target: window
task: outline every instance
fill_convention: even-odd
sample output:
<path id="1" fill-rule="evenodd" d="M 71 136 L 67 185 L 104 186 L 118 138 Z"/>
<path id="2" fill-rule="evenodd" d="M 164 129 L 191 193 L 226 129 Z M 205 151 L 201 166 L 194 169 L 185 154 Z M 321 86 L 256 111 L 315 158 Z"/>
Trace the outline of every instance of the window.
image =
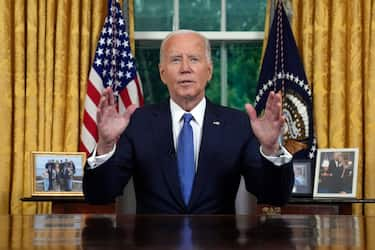
<path id="1" fill-rule="evenodd" d="M 143 85 L 146 103 L 153 103 L 164 100 L 169 96 L 166 88 L 160 79 L 158 69 L 160 41 L 171 31 L 177 29 L 192 29 L 200 32 L 210 39 L 212 47 L 212 57 L 214 65 L 213 79 L 209 82 L 206 93 L 211 101 L 243 110 L 244 102 L 253 102 L 255 96 L 263 39 L 264 22 L 266 9 L 266 0 L 248 1 L 236 0 L 134 0 L 136 53 L 137 64 Z"/>

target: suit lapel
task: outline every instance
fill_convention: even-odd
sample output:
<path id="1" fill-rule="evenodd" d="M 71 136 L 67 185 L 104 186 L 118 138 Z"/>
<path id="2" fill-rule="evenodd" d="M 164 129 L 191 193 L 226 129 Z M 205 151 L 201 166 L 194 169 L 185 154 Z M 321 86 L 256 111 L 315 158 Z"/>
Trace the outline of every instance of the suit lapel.
<path id="1" fill-rule="evenodd" d="M 176 154 L 173 141 L 172 123 L 170 110 L 168 102 L 162 104 L 160 108 L 154 112 L 154 122 L 152 122 L 153 136 L 155 140 L 156 150 L 158 150 L 160 159 L 161 167 L 167 184 L 175 200 L 180 207 L 185 207 L 184 203 L 180 189 L 177 164 Z"/>
<path id="2" fill-rule="evenodd" d="M 204 190 L 206 182 L 210 181 L 210 173 L 214 166 L 211 166 L 210 161 L 212 164 L 212 158 L 220 152 L 219 145 L 223 126 L 225 125 L 223 120 L 220 119 L 220 115 L 218 111 L 212 103 L 207 100 L 205 115 L 202 131 L 202 136 L 199 156 L 197 169 L 190 203 L 190 207 L 194 205 L 194 201 L 198 200 L 200 193 Z"/>

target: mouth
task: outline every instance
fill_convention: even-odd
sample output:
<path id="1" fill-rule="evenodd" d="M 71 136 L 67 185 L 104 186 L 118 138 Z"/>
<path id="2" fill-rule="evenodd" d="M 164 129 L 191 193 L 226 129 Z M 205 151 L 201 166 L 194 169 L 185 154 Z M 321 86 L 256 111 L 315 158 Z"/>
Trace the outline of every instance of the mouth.
<path id="1" fill-rule="evenodd" d="M 195 83 L 193 80 L 179 80 L 178 83 L 180 85 L 189 85 Z"/>

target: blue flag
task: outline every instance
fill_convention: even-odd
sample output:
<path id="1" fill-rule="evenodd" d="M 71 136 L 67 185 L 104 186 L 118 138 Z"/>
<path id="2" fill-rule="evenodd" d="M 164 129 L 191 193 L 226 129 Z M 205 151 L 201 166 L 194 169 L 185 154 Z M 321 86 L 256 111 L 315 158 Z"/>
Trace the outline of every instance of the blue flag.
<path id="1" fill-rule="evenodd" d="M 261 115 L 265 107 L 268 95 L 270 91 L 281 91 L 283 96 L 283 102 L 282 107 L 286 122 L 280 139 L 289 152 L 293 154 L 295 159 L 314 159 L 316 150 L 316 142 L 314 130 L 312 103 L 312 95 L 299 54 L 288 19 L 281 1 L 278 1 L 269 35 L 268 42 L 264 57 L 257 88 L 257 93 L 255 101 L 255 108 L 258 114 Z"/>

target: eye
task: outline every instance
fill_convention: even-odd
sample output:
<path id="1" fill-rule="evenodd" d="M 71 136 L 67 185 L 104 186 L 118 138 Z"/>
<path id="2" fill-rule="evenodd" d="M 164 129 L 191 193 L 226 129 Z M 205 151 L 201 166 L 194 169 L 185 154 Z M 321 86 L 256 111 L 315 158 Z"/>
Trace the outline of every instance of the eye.
<path id="1" fill-rule="evenodd" d="M 191 62 L 195 63 L 199 62 L 199 58 L 197 57 L 191 57 L 190 60 Z"/>
<path id="2" fill-rule="evenodd" d="M 172 59 L 171 57 L 171 62 L 174 63 L 179 63 L 181 60 L 181 58 L 177 57 L 173 57 Z"/>

